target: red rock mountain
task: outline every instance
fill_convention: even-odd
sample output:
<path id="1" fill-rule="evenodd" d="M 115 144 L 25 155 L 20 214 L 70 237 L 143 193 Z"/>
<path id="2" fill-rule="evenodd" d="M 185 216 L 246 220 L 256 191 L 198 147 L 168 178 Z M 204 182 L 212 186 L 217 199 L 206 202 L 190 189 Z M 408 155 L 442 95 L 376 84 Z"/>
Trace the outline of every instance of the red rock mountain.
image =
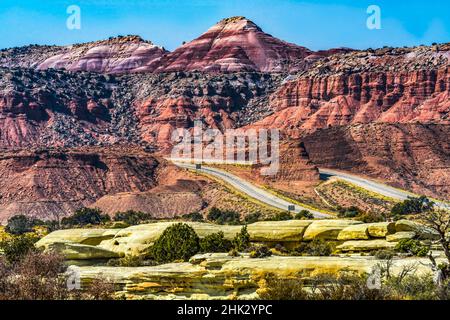
<path id="1" fill-rule="evenodd" d="M 51 68 L 75 71 L 87 71 L 112 74 L 136 72 L 169 72 L 178 71 L 231 72 L 244 71 L 277 72 L 293 71 L 303 67 L 304 59 L 314 53 L 306 48 L 285 42 L 266 34 L 253 22 L 243 17 L 233 17 L 222 20 L 198 38 L 185 44 L 171 53 L 137 36 L 122 36 L 105 40 L 63 47 L 51 46 L 32 46 L 7 50 L 0 54 L 0 65 L 7 67 L 15 66 L 36 68 L 40 70 Z M 331 53 L 335 51 L 324 51 L 312 56 L 312 60 Z"/>
<path id="2" fill-rule="evenodd" d="M 279 40 L 265 33 L 253 22 L 243 17 L 233 17 L 221 21 L 198 38 L 185 44 L 180 48 L 169 54 L 163 59 L 160 66 L 155 70 L 160 72 L 181 71 L 225 71 L 229 72 L 244 71 L 279 72 L 291 70 L 291 66 L 295 61 L 303 59 L 313 52 L 305 48 Z"/>
<path id="3" fill-rule="evenodd" d="M 283 145 L 281 160 L 285 164 L 275 179 L 317 181 L 317 166 L 340 169 L 385 180 L 394 185 L 447 200 L 450 195 L 449 135 L 450 121 L 450 44 L 404 48 L 388 48 L 360 51 L 338 49 L 316 52 L 278 40 L 265 33 L 248 19 L 237 17 L 221 21 L 201 36 L 171 53 L 133 36 L 117 38 L 68 47 L 34 46 L 0 51 L 0 164 L 3 180 L 0 190 L 0 208 L 10 215 L 26 209 L 39 217 L 47 210 L 53 214 L 60 210 L 66 213 L 78 206 L 100 202 L 105 209 L 113 196 L 121 192 L 146 192 L 156 185 L 152 179 L 133 171 L 131 167 L 140 166 L 135 156 L 129 157 L 118 151 L 108 151 L 111 146 L 138 146 L 149 151 L 169 151 L 171 133 L 177 128 L 192 128 L 194 121 L 202 121 L 205 127 L 223 129 L 240 127 L 253 128 L 280 128 L 288 143 Z M 94 157 L 107 165 L 100 168 L 90 161 Z M 49 157 L 38 152 L 51 148 Z M 64 148 L 57 154 L 51 151 L 53 147 Z M 84 186 L 80 179 L 89 179 L 89 186 Z M 44 206 L 53 199 L 59 204 Z M 124 185 L 117 189 L 115 180 Z M 34 210 L 28 206 L 35 201 Z M 143 171 L 152 171 L 149 165 Z"/>

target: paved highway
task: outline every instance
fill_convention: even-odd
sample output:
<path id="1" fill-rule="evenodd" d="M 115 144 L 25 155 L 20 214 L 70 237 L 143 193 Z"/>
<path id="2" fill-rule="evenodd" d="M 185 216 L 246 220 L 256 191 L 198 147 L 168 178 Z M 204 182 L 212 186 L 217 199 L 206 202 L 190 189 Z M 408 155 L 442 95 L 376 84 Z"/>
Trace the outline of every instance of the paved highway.
<path id="1" fill-rule="evenodd" d="M 391 187 L 384 184 L 380 183 L 353 175 L 329 169 L 320 168 L 319 171 L 322 177 L 335 177 L 353 184 L 365 189 L 384 196 L 392 198 L 396 200 L 406 200 L 410 196 L 417 196 L 412 193 Z M 446 209 L 450 209 L 450 204 L 440 201 L 435 201 L 435 205 L 439 208 Z"/>
<path id="2" fill-rule="evenodd" d="M 321 212 L 309 209 L 287 201 L 260 188 L 234 175 L 219 169 L 208 167 L 202 165 L 200 169 L 196 169 L 196 165 L 188 163 L 173 161 L 174 164 L 182 168 L 199 171 L 213 176 L 227 183 L 240 191 L 257 200 L 270 206 L 288 211 L 290 205 L 294 207 L 293 212 L 297 213 L 303 210 L 307 210 L 313 214 L 317 218 L 329 218 L 333 216 Z"/>

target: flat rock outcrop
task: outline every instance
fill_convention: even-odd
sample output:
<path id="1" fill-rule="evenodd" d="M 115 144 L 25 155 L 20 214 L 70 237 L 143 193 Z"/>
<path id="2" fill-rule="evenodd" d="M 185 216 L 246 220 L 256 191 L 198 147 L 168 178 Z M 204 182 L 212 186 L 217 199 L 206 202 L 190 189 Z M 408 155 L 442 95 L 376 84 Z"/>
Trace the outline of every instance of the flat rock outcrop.
<path id="1" fill-rule="evenodd" d="M 129 299 L 258 299 L 258 293 L 265 288 L 264 276 L 276 274 L 280 278 L 306 278 L 319 275 L 361 274 L 370 273 L 380 261 L 370 257 L 283 257 L 277 256 L 261 259 L 251 259 L 247 257 L 230 257 L 225 254 L 211 254 L 192 257 L 191 262 L 175 263 L 151 267 L 70 267 L 80 275 L 82 288 L 87 286 L 95 279 L 100 278 L 107 279 L 117 287 L 117 296 Z M 416 274 L 430 274 L 429 260 L 425 258 L 409 258 L 407 259 L 394 259 L 391 268 L 392 275 L 398 273 L 406 266 L 417 266 Z"/>
<path id="2" fill-rule="evenodd" d="M 46 250 L 51 251 L 57 252 L 63 256 L 67 260 L 89 260 L 104 259 L 119 258 L 122 256 L 115 252 L 107 250 L 103 248 L 96 246 L 64 242 L 56 242 L 49 245 Z"/>
<path id="3" fill-rule="evenodd" d="M 406 232 L 409 238 L 414 238 L 416 234 L 411 232 L 397 231 L 393 230 L 393 223 L 376 223 L 364 224 L 360 222 L 351 220 L 291 220 L 287 221 L 265 221 L 248 224 L 248 231 L 250 235 L 250 240 L 255 243 L 262 243 L 272 247 L 281 244 L 291 249 L 303 242 L 308 242 L 314 240 L 321 240 L 332 241 L 340 243 L 336 250 L 346 252 L 362 252 L 394 248 L 399 240 L 405 238 Z M 127 255 L 135 256 L 144 255 L 166 228 L 178 222 L 154 222 L 156 223 L 145 224 L 119 229 L 77 229 L 61 230 L 51 233 L 39 241 L 36 245 L 37 247 L 48 248 L 55 243 L 83 244 L 104 249 L 108 252 L 114 252 L 122 256 Z M 242 226 L 219 225 L 210 223 L 184 222 L 192 227 L 201 238 L 214 233 L 223 232 L 226 239 L 231 240 L 240 232 Z M 425 228 L 417 225 L 416 228 Z M 386 234 L 381 238 L 381 233 Z"/>
<path id="4" fill-rule="evenodd" d="M 350 226 L 362 224 L 362 222 L 355 221 L 351 220 L 320 220 L 318 221 L 314 221 L 306 230 L 303 236 L 303 240 L 308 241 L 316 239 L 329 240 L 336 240 L 341 231 Z"/>

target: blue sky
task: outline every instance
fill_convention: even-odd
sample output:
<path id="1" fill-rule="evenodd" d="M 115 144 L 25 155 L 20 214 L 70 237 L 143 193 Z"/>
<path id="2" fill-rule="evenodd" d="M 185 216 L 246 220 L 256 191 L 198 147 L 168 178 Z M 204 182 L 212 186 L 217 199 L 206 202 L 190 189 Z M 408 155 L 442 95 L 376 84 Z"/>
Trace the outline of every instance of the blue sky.
<path id="1" fill-rule="evenodd" d="M 312 1 L 278 0 L 274 1 L 262 0 L 172 0 L 91 0 L 56 0 L 52 1 L 24 0 L 0 0 L 0 48 L 19 46 L 30 44 L 53 44 L 64 45 L 102 39 L 117 35 L 136 34 L 170 50 L 177 48 L 184 41 L 192 40 L 224 17 L 243 15 L 257 23 L 264 31 L 284 40 L 308 47 L 315 50 L 346 46 L 359 49 L 373 47 L 430 44 L 434 42 L 450 42 L 450 1 L 442 0 L 428 0 L 424 1 L 412 0 L 320 0 Z M 373 4 L 377 5 L 381 8 L 382 30 L 370 30 L 366 27 L 367 7 Z M 66 25 L 67 14 L 66 10 L 69 5 L 78 5 L 81 9 L 81 30 L 67 30 Z"/>

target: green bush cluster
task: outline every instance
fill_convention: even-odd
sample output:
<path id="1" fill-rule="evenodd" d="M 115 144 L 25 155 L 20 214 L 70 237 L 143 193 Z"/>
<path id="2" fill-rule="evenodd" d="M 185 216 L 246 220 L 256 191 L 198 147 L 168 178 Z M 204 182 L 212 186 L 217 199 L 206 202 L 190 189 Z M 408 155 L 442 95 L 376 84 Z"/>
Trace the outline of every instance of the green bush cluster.
<path id="1" fill-rule="evenodd" d="M 337 209 L 339 218 L 354 218 L 363 214 L 363 211 L 357 207 L 355 206 L 347 207 L 349 208 L 341 207 L 339 206 Z"/>
<path id="2" fill-rule="evenodd" d="M 294 218 L 294 217 L 290 212 L 285 211 L 281 212 L 278 212 L 276 213 L 267 220 L 274 221 L 284 221 L 293 220 Z"/>
<path id="3" fill-rule="evenodd" d="M 202 214 L 201 213 L 196 211 L 188 214 L 183 215 L 182 218 L 183 219 L 190 221 L 197 222 L 204 222 L 204 218 Z"/>
<path id="4" fill-rule="evenodd" d="M 225 224 L 234 225 L 238 225 L 241 223 L 240 218 L 240 214 L 234 211 L 228 210 L 221 210 L 215 207 L 214 207 L 209 210 L 207 217 L 208 220 L 222 225 Z"/>
<path id="5" fill-rule="evenodd" d="M 313 241 L 309 242 L 303 242 L 298 246 L 295 248 L 293 254 L 301 255 L 306 256 L 329 256 L 331 255 L 333 251 L 333 247 L 332 246 L 329 242 L 319 239 L 314 239 Z"/>
<path id="6" fill-rule="evenodd" d="M 262 214 L 260 212 L 257 212 L 249 214 L 244 217 L 244 221 L 246 224 L 250 224 L 255 223 L 261 220 Z"/>
<path id="7" fill-rule="evenodd" d="M 179 260 L 187 261 L 191 257 L 199 252 L 200 248 L 199 242 L 199 238 L 194 229 L 188 225 L 183 223 L 178 223 L 168 227 L 156 241 L 150 250 L 150 257 L 159 263 L 164 263 L 173 262 Z"/>
<path id="8" fill-rule="evenodd" d="M 221 230 L 220 232 L 211 234 L 201 239 L 200 240 L 200 250 L 205 253 L 210 252 L 214 253 L 219 252 L 229 252 L 233 246 L 232 242 L 229 240 L 225 239 L 224 234 Z"/>
<path id="9" fill-rule="evenodd" d="M 297 220 L 308 219 L 314 219 L 314 216 L 310 211 L 306 210 L 301 210 L 300 212 L 296 214 L 294 218 Z"/>
<path id="10" fill-rule="evenodd" d="M 70 227 L 76 226 L 95 225 L 99 225 L 103 223 L 108 222 L 111 220 L 109 216 L 102 213 L 101 209 L 95 208 L 87 208 L 85 207 L 80 209 L 76 210 L 74 214 L 68 217 L 63 218 L 61 222 L 62 225 Z"/>
<path id="11" fill-rule="evenodd" d="M 43 221 L 25 216 L 26 215 L 16 215 L 8 219 L 7 224 L 5 230 L 7 232 L 14 235 L 20 235 L 28 232 L 32 232 L 33 231 L 33 227 L 40 225 L 46 225 Z"/>
<path id="12" fill-rule="evenodd" d="M 411 214 L 418 214 L 434 210 L 433 209 L 435 204 L 426 197 L 422 196 L 417 198 L 411 197 L 404 201 L 400 203 L 395 204 L 391 211 L 391 216 L 399 216 Z"/>
<path id="13" fill-rule="evenodd" d="M 400 240 L 395 249 L 400 252 L 404 253 L 408 253 L 412 255 L 420 257 L 424 257 L 428 255 L 429 250 L 429 246 L 427 246 L 421 243 L 421 241 L 413 239 L 402 239 L 404 240 Z"/>
<path id="14" fill-rule="evenodd" d="M 381 249 L 374 252 L 372 252 L 372 254 L 376 259 L 383 260 L 389 260 L 393 258 L 396 254 L 397 253 L 393 250 L 387 249 Z"/>
<path id="15" fill-rule="evenodd" d="M 237 251 L 244 251 L 248 248 L 250 247 L 250 235 L 247 230 L 247 226 L 242 226 L 241 231 L 237 234 L 236 235 L 232 242 L 234 247 Z"/>
<path id="16" fill-rule="evenodd" d="M 245 251 L 250 245 L 250 236 L 247 231 L 247 227 L 243 226 L 240 232 L 236 235 L 232 241 L 225 239 L 223 232 L 214 233 L 200 239 L 192 227 L 184 223 L 179 223 L 168 226 L 149 250 L 147 258 L 151 259 L 158 263 L 167 263 L 181 260 L 186 261 L 199 252 L 228 252 L 233 249 L 237 251 Z"/>
<path id="17" fill-rule="evenodd" d="M 20 261 L 22 258 L 31 252 L 36 252 L 37 250 L 34 245 L 39 239 L 37 237 L 29 235 L 19 235 L 7 240 L 0 241 L 0 249 L 3 253 L 3 255 L 8 262 L 13 263 Z"/>
<path id="18" fill-rule="evenodd" d="M 152 216 L 150 214 L 139 211 L 127 210 L 129 211 L 121 212 L 117 212 L 114 216 L 114 221 L 120 221 L 124 222 L 129 225 L 136 225 L 151 221 L 149 220 L 152 220 Z"/>
<path id="19" fill-rule="evenodd" d="M 272 251 L 266 246 L 262 245 L 263 246 L 257 246 L 249 249 L 250 254 L 250 258 L 264 258 L 269 257 L 272 255 Z"/>

